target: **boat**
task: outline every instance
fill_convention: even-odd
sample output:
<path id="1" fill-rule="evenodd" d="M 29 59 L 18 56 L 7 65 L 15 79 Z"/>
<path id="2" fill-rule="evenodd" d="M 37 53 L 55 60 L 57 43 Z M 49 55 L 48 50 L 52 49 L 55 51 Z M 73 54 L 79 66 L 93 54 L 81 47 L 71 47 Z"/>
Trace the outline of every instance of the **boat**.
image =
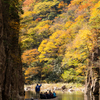
<path id="1" fill-rule="evenodd" d="M 58 97 L 54 98 L 46 99 L 24 99 L 27 100 L 58 100 Z"/>
<path id="2" fill-rule="evenodd" d="M 56 98 L 44 99 L 32 99 L 35 100 L 58 100 L 57 96 Z"/>

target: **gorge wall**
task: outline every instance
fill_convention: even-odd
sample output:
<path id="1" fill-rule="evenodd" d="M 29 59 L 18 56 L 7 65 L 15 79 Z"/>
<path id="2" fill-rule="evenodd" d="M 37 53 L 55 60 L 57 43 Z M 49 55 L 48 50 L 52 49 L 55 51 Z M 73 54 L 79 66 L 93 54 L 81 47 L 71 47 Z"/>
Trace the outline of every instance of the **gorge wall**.
<path id="1" fill-rule="evenodd" d="M 0 0 L 0 100 L 24 100 L 23 95 L 24 97 L 24 79 L 22 73 L 22 67 L 20 49 L 18 42 L 19 32 L 19 21 L 18 10 L 17 5 L 18 7 L 18 1 L 16 0 Z"/>

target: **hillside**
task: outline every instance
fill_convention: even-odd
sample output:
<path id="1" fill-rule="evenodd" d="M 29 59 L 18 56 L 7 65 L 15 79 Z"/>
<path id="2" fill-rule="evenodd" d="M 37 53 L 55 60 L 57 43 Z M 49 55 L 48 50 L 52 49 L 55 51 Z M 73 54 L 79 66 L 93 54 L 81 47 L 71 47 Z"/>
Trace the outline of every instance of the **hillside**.
<path id="1" fill-rule="evenodd" d="M 28 84 L 41 81 L 42 82 L 73 82 L 84 83 L 85 79 L 87 66 L 89 61 L 89 54 L 92 52 L 93 48 L 98 46 L 97 42 L 98 40 L 100 28 L 100 14 L 100 1 L 98 0 L 86 0 L 56 1 L 58 0 L 50 1 L 40 1 L 42 0 L 34 1 L 30 0 L 29 2 L 26 0 L 23 3 L 23 8 L 24 14 L 21 15 L 21 25 L 22 25 L 20 37 L 21 43 L 20 41 L 22 51 L 23 71 L 25 74 L 25 83 Z"/>

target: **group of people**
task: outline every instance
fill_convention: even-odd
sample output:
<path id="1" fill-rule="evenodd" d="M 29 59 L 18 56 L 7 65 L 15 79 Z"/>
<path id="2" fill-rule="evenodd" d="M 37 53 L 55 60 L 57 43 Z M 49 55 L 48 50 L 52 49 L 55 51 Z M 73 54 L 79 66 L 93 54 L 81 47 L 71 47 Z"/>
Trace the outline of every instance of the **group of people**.
<path id="1" fill-rule="evenodd" d="M 56 94 L 53 90 L 53 94 L 50 90 L 49 93 L 47 92 L 42 93 L 41 91 L 40 95 L 40 99 L 46 99 L 55 98 L 56 96 Z"/>
<path id="2" fill-rule="evenodd" d="M 53 94 L 50 90 L 48 94 L 48 92 L 43 93 L 42 91 L 40 94 L 40 88 L 42 85 L 43 84 L 38 85 L 38 83 L 36 87 L 35 86 L 36 98 L 40 97 L 38 98 L 42 99 L 46 99 L 55 98 L 56 96 L 56 94 L 53 90 Z"/>

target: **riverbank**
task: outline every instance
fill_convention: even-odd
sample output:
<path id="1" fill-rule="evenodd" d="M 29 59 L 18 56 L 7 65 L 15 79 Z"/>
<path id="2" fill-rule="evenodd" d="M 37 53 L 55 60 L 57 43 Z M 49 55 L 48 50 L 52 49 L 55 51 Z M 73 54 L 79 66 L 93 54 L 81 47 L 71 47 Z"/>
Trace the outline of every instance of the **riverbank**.
<path id="1" fill-rule="evenodd" d="M 50 84 L 52 83 L 48 84 L 46 83 L 42 83 L 41 90 L 42 92 L 49 91 L 49 90 L 54 91 L 67 92 L 75 92 L 79 91 L 84 92 L 85 88 L 85 85 L 74 83 L 54 83 Z M 24 85 L 24 90 L 27 91 L 31 91 L 35 92 L 35 88 L 36 84 L 31 84 L 33 85 Z"/>

